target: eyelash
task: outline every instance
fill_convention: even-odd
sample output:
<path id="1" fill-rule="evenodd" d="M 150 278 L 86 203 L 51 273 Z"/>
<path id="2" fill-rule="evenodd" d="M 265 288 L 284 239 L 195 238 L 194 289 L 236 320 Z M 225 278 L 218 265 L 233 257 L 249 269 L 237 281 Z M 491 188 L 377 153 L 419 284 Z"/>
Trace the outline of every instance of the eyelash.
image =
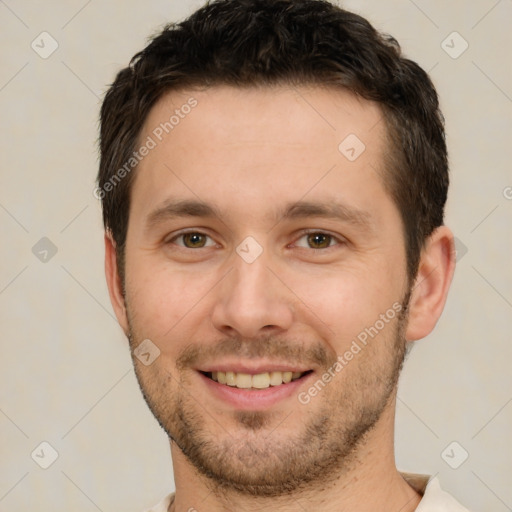
<path id="1" fill-rule="evenodd" d="M 300 240 L 305 237 L 312 235 L 323 235 L 331 238 L 331 242 L 335 242 L 335 243 L 325 248 L 298 247 L 302 249 L 317 251 L 326 251 L 335 247 L 339 245 L 343 245 L 346 241 L 340 237 L 330 233 L 326 231 L 318 230 L 307 230 L 301 234 L 301 236 L 293 243 L 296 244 Z"/>
<path id="2" fill-rule="evenodd" d="M 303 234 L 292 243 L 295 244 L 300 240 L 311 235 L 322 235 L 330 237 L 332 244 L 324 248 L 298 247 L 299 249 L 303 249 L 315 251 L 326 251 L 336 246 L 345 244 L 346 240 L 340 237 L 325 231 L 319 230 L 309 230 L 302 233 Z M 208 238 L 213 241 L 213 238 L 209 235 L 200 231 L 195 231 L 191 231 L 181 232 L 165 242 L 167 244 L 174 244 L 183 249 L 188 250 L 195 250 L 208 248 L 213 246 L 214 244 L 209 245 L 197 248 L 191 248 L 181 244 L 176 244 L 176 240 L 177 240 L 187 235 L 197 234 Z M 293 244 L 285 246 L 288 248 Z"/>
<path id="3" fill-rule="evenodd" d="M 198 250 L 192 248 L 186 247 L 183 243 L 183 245 L 174 243 L 179 239 L 182 238 L 187 235 L 198 235 L 206 237 L 213 241 L 213 238 L 205 233 L 195 230 L 191 230 L 189 231 L 185 231 L 173 236 L 170 240 L 166 240 L 165 244 L 174 244 L 183 249 Z M 205 247 L 211 247 L 213 244 L 211 245 Z M 204 247 L 200 247 L 200 249 L 206 248 Z"/>

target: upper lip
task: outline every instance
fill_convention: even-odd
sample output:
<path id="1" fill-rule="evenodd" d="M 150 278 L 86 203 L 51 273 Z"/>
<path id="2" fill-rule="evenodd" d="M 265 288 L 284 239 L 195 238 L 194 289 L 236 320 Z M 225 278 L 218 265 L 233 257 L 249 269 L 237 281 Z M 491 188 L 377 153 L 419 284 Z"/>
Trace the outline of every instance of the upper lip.
<path id="1" fill-rule="evenodd" d="M 269 372 L 279 371 L 282 372 L 305 372 L 311 370 L 310 368 L 295 364 L 272 362 L 265 363 L 259 362 L 220 362 L 218 363 L 210 363 L 196 369 L 199 371 L 206 373 L 219 371 L 224 372 L 244 373 L 254 375 Z"/>

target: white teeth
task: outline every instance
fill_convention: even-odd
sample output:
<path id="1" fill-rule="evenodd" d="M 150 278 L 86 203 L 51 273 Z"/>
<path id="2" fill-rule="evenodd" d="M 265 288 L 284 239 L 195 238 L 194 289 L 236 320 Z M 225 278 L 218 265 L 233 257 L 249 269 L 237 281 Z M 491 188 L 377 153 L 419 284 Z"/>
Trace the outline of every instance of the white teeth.
<path id="1" fill-rule="evenodd" d="M 236 374 L 233 372 L 226 372 L 226 384 L 230 386 L 236 386 Z"/>
<path id="2" fill-rule="evenodd" d="M 261 374 L 253 375 L 252 378 L 252 387 L 259 389 L 269 388 L 270 384 L 270 378 L 269 373 L 263 373 Z"/>
<path id="3" fill-rule="evenodd" d="M 273 386 L 277 386 L 288 383 L 299 378 L 303 375 L 303 372 L 289 372 L 291 371 L 282 372 L 278 371 L 268 372 L 252 375 L 244 373 L 226 372 L 216 371 L 218 372 L 211 372 L 211 378 L 221 384 L 225 384 L 242 389 L 251 389 L 249 388 L 264 389 Z"/>
<path id="4" fill-rule="evenodd" d="M 282 376 L 282 372 L 271 372 L 270 375 L 270 385 L 275 386 L 282 384 L 283 381 Z"/>
<path id="5" fill-rule="evenodd" d="M 252 376 L 249 374 L 242 373 L 238 373 L 237 375 L 236 373 L 236 387 L 244 389 L 248 389 L 252 387 Z"/>

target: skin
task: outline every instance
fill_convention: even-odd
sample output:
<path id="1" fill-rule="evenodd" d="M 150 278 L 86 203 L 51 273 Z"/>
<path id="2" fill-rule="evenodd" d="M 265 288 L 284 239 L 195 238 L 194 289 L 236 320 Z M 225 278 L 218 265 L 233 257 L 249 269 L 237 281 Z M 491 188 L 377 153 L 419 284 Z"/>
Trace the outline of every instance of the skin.
<path id="1" fill-rule="evenodd" d="M 167 93 L 152 109 L 141 133 L 141 141 L 193 95 L 199 104 L 139 163 L 132 191 L 126 250 L 126 296 L 122 294 L 113 240 L 106 234 L 106 274 L 111 300 L 120 324 L 134 349 L 146 338 L 159 348 L 161 354 L 147 367 L 134 357 L 136 373 L 149 406 L 170 437 L 176 488 L 175 511 L 277 510 L 372 511 L 413 511 L 421 499 L 396 470 L 393 441 L 397 376 L 407 342 L 425 337 L 434 327 L 443 309 L 454 269 L 453 235 L 446 226 L 439 227 L 425 243 L 416 280 L 410 283 L 406 271 L 406 257 L 400 213 L 384 188 L 382 166 L 384 152 L 389 146 L 379 106 L 344 91 L 316 87 L 235 89 L 220 85 L 209 89 Z M 313 371 L 295 384 L 293 393 L 271 405 L 234 405 L 216 394 L 199 370 L 222 369 L 223 365 L 268 366 L 273 364 Z M 392 319 L 306 405 L 298 400 L 351 345 L 352 341 L 397 303 L 404 306 L 411 289 L 408 311 Z M 148 222 L 154 212 L 168 203 L 188 200 L 214 205 L 216 214 L 158 216 L 159 222 Z M 299 201 L 328 205 L 341 204 L 352 213 L 350 218 L 325 217 L 308 210 L 301 216 L 283 216 L 283 210 Z M 365 151 L 352 163 L 337 148 L 347 135 L 354 134 L 365 144 Z M 236 250 L 247 237 L 252 237 L 264 251 L 250 264 Z M 183 230 L 206 236 L 183 238 Z M 332 236 L 309 237 L 308 231 Z"/>

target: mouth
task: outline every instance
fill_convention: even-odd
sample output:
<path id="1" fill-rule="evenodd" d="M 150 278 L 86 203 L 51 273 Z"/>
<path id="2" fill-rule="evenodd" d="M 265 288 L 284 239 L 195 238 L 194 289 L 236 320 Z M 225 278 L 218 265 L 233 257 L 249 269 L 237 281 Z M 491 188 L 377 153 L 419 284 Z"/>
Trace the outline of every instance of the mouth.
<path id="1" fill-rule="evenodd" d="M 312 370 L 306 371 L 273 371 L 263 372 L 256 374 L 228 371 L 223 371 L 201 372 L 206 377 L 220 384 L 234 388 L 249 390 L 260 390 L 272 387 L 279 387 L 301 379 L 310 374 Z"/>
<path id="2" fill-rule="evenodd" d="M 205 390 L 215 403 L 221 404 L 219 410 L 223 410 L 227 406 L 228 410 L 251 411 L 268 411 L 278 406 L 283 407 L 287 400 L 292 400 L 298 394 L 300 389 L 307 386 L 311 380 L 315 378 L 315 370 L 295 367 L 285 363 L 261 362 L 253 364 L 240 361 L 236 362 L 213 364 L 209 367 L 196 369 L 205 386 Z"/>

